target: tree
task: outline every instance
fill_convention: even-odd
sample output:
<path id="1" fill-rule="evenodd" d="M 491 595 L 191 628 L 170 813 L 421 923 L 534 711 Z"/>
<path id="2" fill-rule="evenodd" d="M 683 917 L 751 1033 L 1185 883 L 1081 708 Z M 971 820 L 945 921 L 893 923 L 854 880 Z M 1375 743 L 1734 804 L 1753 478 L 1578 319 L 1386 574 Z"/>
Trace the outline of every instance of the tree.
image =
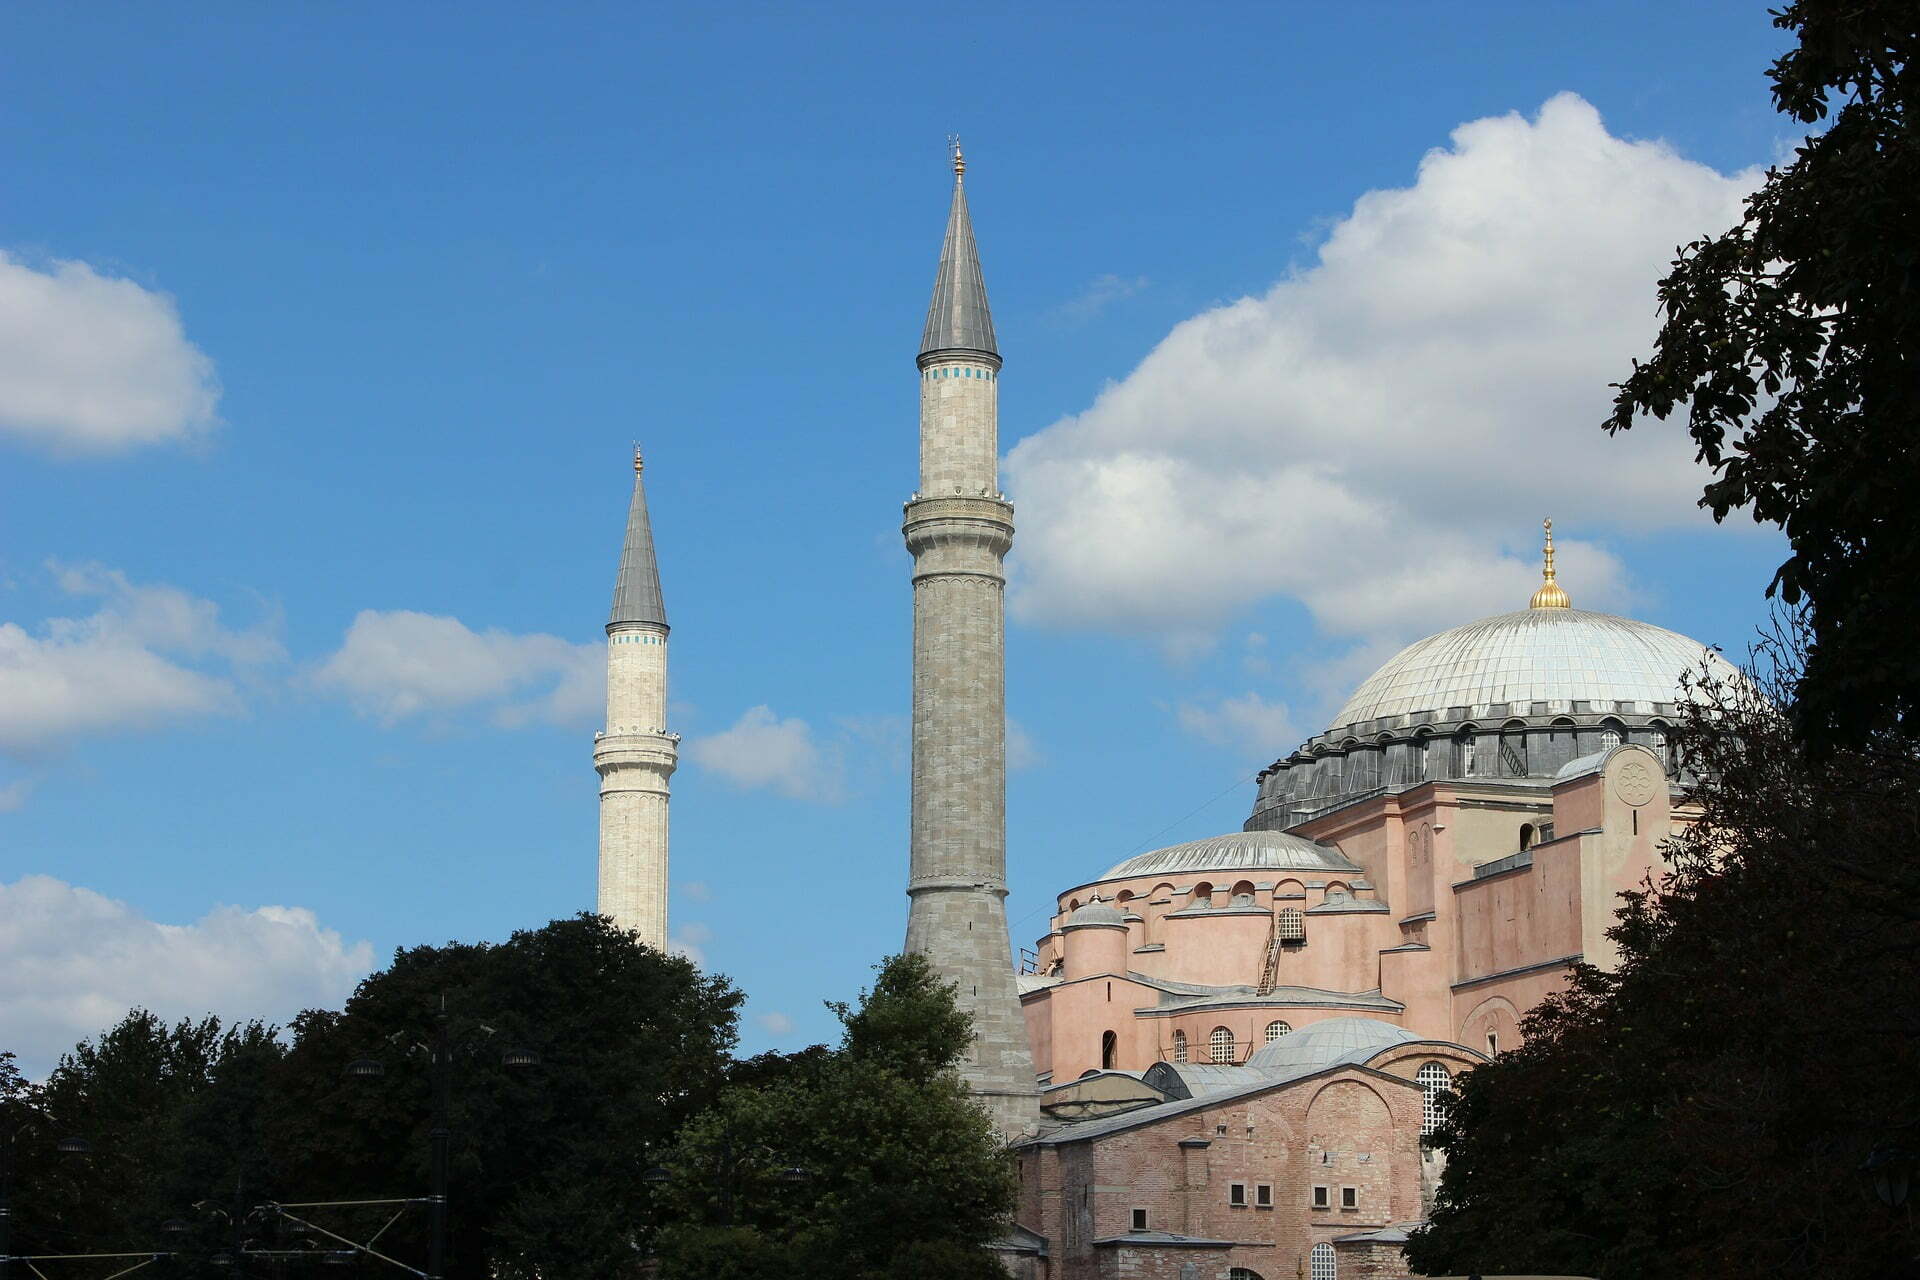
<path id="1" fill-rule="evenodd" d="M 1774 26 L 1799 33 L 1799 43 L 1769 70 L 1776 107 L 1802 125 L 1817 125 L 1837 103 L 1830 127 L 1798 148 L 1790 165 L 1770 170 L 1737 228 L 1686 246 L 1658 290 L 1664 318 L 1653 356 L 1620 385 L 1607 430 L 1625 430 L 1639 413 L 1665 419 L 1684 402 L 1700 458 L 1716 473 L 1700 501 L 1719 521 L 1738 508 L 1784 529 L 1792 551 L 1768 588 L 1787 603 L 1808 605 L 1814 637 L 1793 703 L 1797 728 L 1816 749 L 1855 742 L 1882 725 L 1920 736 L 1920 610 L 1910 585 L 1920 579 L 1920 449 L 1920 204 L 1920 73 L 1912 62 L 1920 41 L 1920 11 L 1908 0 L 1794 0 L 1775 14 Z"/>
<path id="2" fill-rule="evenodd" d="M 1629 899 L 1614 931 L 1621 962 L 1612 974 L 1581 965 L 1567 990 L 1546 1000 L 1523 1020 L 1524 1044 L 1467 1075 L 1435 1138 L 1448 1160 L 1429 1228 L 1409 1242 L 1408 1260 L 1420 1272 L 1560 1272 L 1600 1277 L 1911 1276 L 1920 1240 L 1910 1208 L 1884 1205 L 1863 1165 L 1913 1168 L 1920 1140 L 1920 870 L 1911 853 L 1920 824 L 1920 754 L 1909 737 L 1884 729 L 1854 747 L 1815 756 L 1795 736 L 1789 699 L 1800 681 L 1808 635 L 1798 628 L 1770 647 L 1776 670 L 1769 689 L 1707 682 L 1675 740 L 1700 775 L 1701 820 L 1669 841 L 1670 873 Z"/>
<path id="3" fill-rule="evenodd" d="M 970 1019 L 921 955 L 890 957 L 857 1006 L 832 1005 L 845 1027 L 840 1047 L 829 1055 L 795 1054 L 784 1072 L 765 1070 L 726 1091 L 714 1108 L 691 1123 L 663 1162 L 671 1177 L 661 1192 L 663 1276 L 741 1280 L 778 1275 L 833 1275 L 876 1278 L 910 1274 L 925 1280 L 988 1280 L 1003 1273 L 985 1246 L 1003 1226 L 1013 1204 L 1013 1168 L 990 1122 L 954 1070 L 972 1036 Z"/>
<path id="4" fill-rule="evenodd" d="M 449 1275 L 455 1277 L 611 1277 L 630 1273 L 651 1233 L 644 1172 L 689 1118 L 713 1104 L 729 1060 L 741 996 L 723 977 L 702 975 L 689 961 L 652 950 L 599 916 L 584 915 L 514 934 L 505 944 L 454 944 L 401 950 L 388 969 L 365 980 L 340 1014 L 309 1013 L 295 1021 L 293 1047 L 275 1084 L 274 1152 L 307 1186 L 328 1189 L 330 1198 L 423 1195 L 428 1187 L 431 1102 L 427 1061 L 410 1047 L 427 1040 L 443 1009 L 464 1049 L 455 1059 Z M 401 1222 L 384 1238 L 412 1256 L 425 1256 L 424 1221 Z M 369 1055 L 383 1060 L 387 1074 L 377 1082 L 347 1080 L 346 1063 Z M 501 1065 L 509 1048 L 537 1052 L 539 1067 L 518 1075 Z"/>

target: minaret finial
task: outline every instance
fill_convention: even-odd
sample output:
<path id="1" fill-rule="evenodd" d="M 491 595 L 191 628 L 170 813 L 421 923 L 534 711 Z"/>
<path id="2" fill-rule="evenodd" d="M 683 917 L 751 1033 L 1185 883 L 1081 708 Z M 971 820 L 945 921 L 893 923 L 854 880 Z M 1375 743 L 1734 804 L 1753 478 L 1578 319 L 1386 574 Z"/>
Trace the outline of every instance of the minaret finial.
<path id="1" fill-rule="evenodd" d="M 633 448 L 633 468 L 636 475 L 642 474 L 644 465 L 642 452 L 637 442 Z"/>
<path id="2" fill-rule="evenodd" d="M 966 169 L 966 163 L 962 149 L 959 134 L 949 134 L 947 140 L 951 163 L 957 181 L 962 180 Z"/>
<path id="3" fill-rule="evenodd" d="M 1529 607 L 1533 609 L 1570 608 L 1570 600 L 1566 592 L 1557 583 L 1551 518 L 1547 517 L 1543 522 L 1545 537 L 1543 552 L 1543 584 L 1532 596 Z"/>

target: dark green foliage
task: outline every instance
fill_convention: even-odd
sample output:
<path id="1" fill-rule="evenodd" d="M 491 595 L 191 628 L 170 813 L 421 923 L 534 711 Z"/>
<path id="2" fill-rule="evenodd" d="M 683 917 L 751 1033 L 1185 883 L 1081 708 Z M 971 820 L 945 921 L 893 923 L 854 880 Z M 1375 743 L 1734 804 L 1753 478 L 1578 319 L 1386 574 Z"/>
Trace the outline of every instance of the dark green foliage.
<path id="1" fill-rule="evenodd" d="M 1449 1160 L 1430 1228 L 1409 1245 L 1409 1260 L 1423 1273 L 1544 1272 L 1638 1280 L 1812 1276 L 1912 1277 L 1920 1242 L 1912 1207 L 1889 1208 L 1859 1168 L 1873 1151 L 1920 1150 L 1920 873 L 1912 852 L 1920 829 L 1920 756 L 1910 739 L 1886 730 L 1851 748 L 1813 757 L 1796 738 L 1787 712 L 1741 689 L 1717 688 L 1676 737 L 1708 781 L 1697 790 L 1704 817 L 1669 843 L 1670 876 L 1630 899 L 1615 932 L 1623 958 L 1614 975 L 1582 967 L 1567 991 L 1546 1001 L 1524 1019 L 1525 1044 L 1469 1075 L 1436 1138 Z M 1774 696 L 1785 698 L 1800 670 L 1789 643 Z"/>
<path id="2" fill-rule="evenodd" d="M 1920 736 L 1920 613 L 1912 587 L 1920 575 L 1920 311 L 1920 74 L 1912 62 L 1920 41 L 1920 8 L 1910 0 L 1797 0 L 1776 14 L 1775 26 L 1799 33 L 1800 43 L 1770 68 L 1776 106 L 1802 125 L 1832 121 L 1751 197 L 1739 227 L 1687 246 L 1658 290 L 1665 317 L 1653 357 L 1620 385 L 1608 430 L 1628 429 L 1638 413 L 1664 419 L 1684 403 L 1700 458 L 1716 472 L 1701 501 L 1719 520 L 1738 508 L 1785 530 L 1792 552 L 1769 589 L 1791 604 L 1808 604 L 1814 640 L 1794 703 L 1797 729 L 1817 749 L 1859 741 L 1878 726 Z"/>
<path id="3" fill-rule="evenodd" d="M 787 1068 L 729 1088 L 714 1109 L 692 1122 L 663 1162 L 674 1177 L 660 1191 L 663 1272 L 668 1277 L 807 1275 L 972 1280 L 997 1274 L 986 1245 L 1013 1207 L 1012 1166 L 989 1122 L 953 1070 L 971 1036 L 970 1022 L 922 956 L 910 954 L 889 959 L 858 1006 L 833 1005 L 846 1027 L 841 1047 L 830 1055 L 796 1055 Z"/>
<path id="4" fill-rule="evenodd" d="M 35 1114 L 34 1130 L 21 1143 L 16 1252 L 72 1252 L 183 1247 L 178 1274 L 202 1274 L 210 1254 L 233 1243 L 230 1224 L 191 1206 L 247 1209 L 266 1200 L 296 1202 L 425 1196 L 429 1189 L 430 1076 L 423 1053 L 443 1008 L 454 1042 L 449 1276 L 609 1278 L 631 1274 L 650 1244 L 651 1206 L 641 1174 L 689 1118 L 711 1106 L 725 1077 L 740 996 L 726 981 L 645 947 L 598 916 L 580 916 L 491 945 L 453 944 L 400 951 L 389 969 L 365 980 L 342 1012 L 310 1011 L 295 1019 L 286 1039 L 256 1023 L 225 1030 L 214 1018 L 170 1027 L 141 1010 L 67 1057 L 40 1089 L 0 1070 L 0 1096 Z M 381 1250 L 419 1266 L 427 1251 L 425 1211 L 415 1207 L 381 1236 Z M 296 1211 L 320 1225 L 363 1241 L 392 1211 L 337 1209 Z M 242 1236 L 258 1247 L 296 1245 L 308 1234 L 265 1220 L 243 1223 Z M 95 1154 L 81 1161 L 56 1161 L 52 1143 L 71 1132 L 88 1137 Z M 514 1073 L 500 1062 L 507 1048 L 537 1051 L 540 1066 Z M 349 1061 L 379 1058 L 386 1074 L 370 1081 L 346 1078 Z M 183 1241 L 163 1238 L 159 1226 L 170 1218 L 191 1219 L 195 1228 Z"/>

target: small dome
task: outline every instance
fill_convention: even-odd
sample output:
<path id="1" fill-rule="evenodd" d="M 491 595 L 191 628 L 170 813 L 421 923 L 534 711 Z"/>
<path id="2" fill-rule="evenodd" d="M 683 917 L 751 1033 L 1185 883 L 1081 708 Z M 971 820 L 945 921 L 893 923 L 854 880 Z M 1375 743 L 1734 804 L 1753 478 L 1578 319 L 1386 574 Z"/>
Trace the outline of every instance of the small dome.
<path id="1" fill-rule="evenodd" d="M 1267 1044 L 1253 1054 L 1247 1065 L 1269 1071 L 1293 1073 L 1304 1069 L 1316 1069 L 1341 1062 L 1362 1061 L 1393 1045 L 1415 1041 L 1422 1038 L 1406 1029 L 1376 1019 L 1357 1017 L 1342 1017 L 1316 1022 Z"/>
<path id="2" fill-rule="evenodd" d="M 1125 928 L 1126 920 L 1124 913 L 1107 903 L 1096 901 L 1092 901 L 1078 908 L 1069 915 L 1064 927 L 1072 927 L 1090 925 L 1113 925 Z"/>
<path id="3" fill-rule="evenodd" d="M 1531 608 L 1493 616 L 1422 639 L 1404 649 L 1363 682 L 1331 722 L 1330 731 L 1384 717 L 1421 713 L 1444 715 L 1447 708 L 1554 701 L 1671 703 L 1678 700 L 1680 679 L 1706 659 L 1720 676 L 1737 680 L 1735 669 L 1699 642 L 1655 625 L 1617 616 L 1556 606 Z"/>
<path id="4" fill-rule="evenodd" d="M 1176 845 L 1135 856 L 1112 867 L 1101 877 L 1102 881 L 1142 876 L 1207 871 L 1281 871 L 1358 873 L 1361 869 L 1338 850 L 1302 837 L 1277 832 L 1253 831 L 1234 833 Z"/>

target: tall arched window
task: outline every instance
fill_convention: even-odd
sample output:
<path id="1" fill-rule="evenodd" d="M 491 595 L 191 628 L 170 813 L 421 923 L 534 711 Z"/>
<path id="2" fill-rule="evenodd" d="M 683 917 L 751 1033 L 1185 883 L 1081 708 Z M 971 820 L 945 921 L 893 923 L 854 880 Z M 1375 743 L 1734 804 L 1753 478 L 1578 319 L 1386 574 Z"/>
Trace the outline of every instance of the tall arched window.
<path id="1" fill-rule="evenodd" d="M 1416 1081 L 1423 1092 L 1423 1106 L 1422 1135 L 1431 1134 L 1437 1127 L 1442 1117 L 1451 1086 L 1451 1076 L 1445 1068 L 1438 1063 L 1430 1062 L 1421 1066 L 1416 1073 Z"/>
<path id="2" fill-rule="evenodd" d="M 1408 767 L 1408 782 L 1419 783 L 1425 781 L 1428 775 L 1428 749 L 1431 736 L 1430 732 L 1423 730 L 1416 734 L 1409 744 Z"/>
<path id="3" fill-rule="evenodd" d="M 1475 776 L 1477 772 L 1476 748 L 1474 732 L 1471 726 L 1462 728 L 1455 737 L 1458 766 L 1457 775 L 1463 778 Z"/>
<path id="4" fill-rule="evenodd" d="M 1235 1051 L 1235 1040 L 1232 1030 L 1222 1026 L 1214 1028 L 1210 1034 L 1209 1043 L 1210 1061 L 1216 1064 L 1233 1064 Z"/>
<path id="5" fill-rule="evenodd" d="M 1101 1066 L 1103 1070 L 1111 1070 L 1116 1067 L 1117 1051 L 1117 1034 L 1113 1031 L 1109 1030 L 1103 1033 L 1101 1045 Z"/>
<path id="6" fill-rule="evenodd" d="M 1519 850 L 1524 851 L 1530 849 L 1534 843 L 1535 835 L 1535 827 L 1531 824 L 1522 824 L 1519 833 Z"/>
<path id="7" fill-rule="evenodd" d="M 1172 1060 L 1176 1063 L 1187 1063 L 1189 1059 L 1188 1042 L 1186 1033 L 1181 1030 L 1174 1030 L 1172 1037 Z"/>
<path id="8" fill-rule="evenodd" d="M 1664 771 L 1670 777 L 1678 773 L 1670 738 L 1668 725 L 1656 720 L 1650 724 L 1651 734 L 1649 745 L 1659 758 Z"/>
<path id="9" fill-rule="evenodd" d="M 1265 1041 L 1270 1044 L 1285 1035 L 1290 1033 L 1292 1029 L 1288 1023 L 1283 1020 L 1276 1020 L 1268 1024 L 1265 1029 Z"/>
<path id="10" fill-rule="evenodd" d="M 1607 750 L 1620 745 L 1624 739 L 1624 727 L 1619 721 L 1607 720 L 1601 723 L 1600 750 Z"/>
<path id="11" fill-rule="evenodd" d="M 1338 1280 L 1336 1255 L 1333 1245 L 1324 1241 L 1314 1245 L 1310 1253 L 1310 1280 Z"/>

